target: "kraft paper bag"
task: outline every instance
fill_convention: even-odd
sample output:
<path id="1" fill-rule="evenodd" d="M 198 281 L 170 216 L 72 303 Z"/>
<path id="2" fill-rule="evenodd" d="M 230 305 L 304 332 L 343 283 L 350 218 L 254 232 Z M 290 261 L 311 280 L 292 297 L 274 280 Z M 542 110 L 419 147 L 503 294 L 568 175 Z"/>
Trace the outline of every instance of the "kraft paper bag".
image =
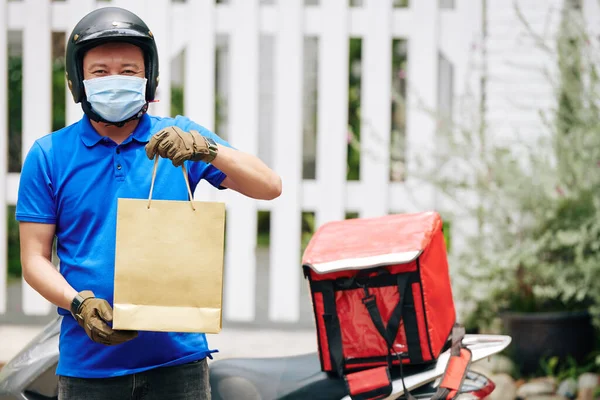
<path id="1" fill-rule="evenodd" d="M 194 201 L 189 185 L 185 166 L 182 166 L 183 176 L 188 189 L 189 201 L 151 200 L 158 161 L 158 155 L 155 161 L 149 199 L 118 199 L 115 267 L 113 328 L 127 330 L 185 332 L 219 333 L 222 327 L 222 307 L 225 213 L 225 203 Z"/>

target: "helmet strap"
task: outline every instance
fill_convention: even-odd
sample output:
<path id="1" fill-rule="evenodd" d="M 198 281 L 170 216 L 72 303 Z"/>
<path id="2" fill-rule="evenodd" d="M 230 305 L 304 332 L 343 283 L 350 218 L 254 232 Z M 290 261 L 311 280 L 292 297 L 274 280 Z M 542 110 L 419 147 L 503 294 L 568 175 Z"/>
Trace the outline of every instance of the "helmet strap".
<path id="1" fill-rule="evenodd" d="M 138 112 L 131 117 L 123 121 L 115 122 L 108 121 L 103 118 L 92 110 L 91 104 L 86 99 L 82 99 L 81 103 L 84 113 L 92 120 L 99 123 L 103 123 L 107 125 L 113 125 L 118 127 L 122 127 L 127 123 L 131 121 L 139 119 L 147 112 L 149 103 L 147 101 Z"/>

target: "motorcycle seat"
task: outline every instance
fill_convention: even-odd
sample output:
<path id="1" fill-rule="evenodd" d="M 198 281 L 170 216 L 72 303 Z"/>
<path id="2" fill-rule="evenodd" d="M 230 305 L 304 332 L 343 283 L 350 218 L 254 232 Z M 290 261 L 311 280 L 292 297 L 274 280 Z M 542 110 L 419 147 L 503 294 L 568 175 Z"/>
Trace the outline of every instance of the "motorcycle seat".
<path id="1" fill-rule="evenodd" d="M 297 400 L 302 399 L 321 400 L 340 399 L 347 395 L 344 381 L 321 371 L 318 353 L 311 353 L 296 356 L 268 358 L 249 358 L 227 359 L 215 361 L 210 364 L 210 381 L 213 400 Z"/>
<path id="2" fill-rule="evenodd" d="M 213 400 L 338 400 L 348 395 L 344 380 L 321 371 L 319 356 L 317 352 L 295 356 L 268 358 L 239 358 L 218 360 L 210 363 L 210 382 Z M 433 365 L 404 367 L 404 376 L 433 367 Z M 392 379 L 396 379 L 401 375 L 395 368 L 391 373 Z"/>

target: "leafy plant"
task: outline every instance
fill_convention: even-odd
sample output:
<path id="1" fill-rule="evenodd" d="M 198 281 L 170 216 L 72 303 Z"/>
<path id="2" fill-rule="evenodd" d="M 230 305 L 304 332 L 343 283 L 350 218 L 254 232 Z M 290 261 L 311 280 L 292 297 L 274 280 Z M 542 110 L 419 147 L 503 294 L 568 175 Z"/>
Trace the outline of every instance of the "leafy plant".
<path id="1" fill-rule="evenodd" d="M 18 224 L 14 216 L 15 210 L 15 206 L 7 206 L 7 233 L 8 271 L 8 279 L 16 279 L 21 277 L 20 250 L 19 231 Z"/>
<path id="2" fill-rule="evenodd" d="M 454 257 L 456 297 L 467 305 L 467 326 L 472 329 L 491 329 L 502 310 L 534 312 L 589 309 L 595 316 L 595 323 L 600 326 L 600 246 L 600 114 L 600 82 L 597 71 L 597 51 L 584 28 L 579 9 L 565 9 L 554 49 L 544 48 L 555 60 L 555 68 L 547 73 L 556 92 L 556 107 L 540 114 L 547 130 L 537 138 L 521 137 L 508 141 L 492 137 L 485 121 L 485 109 L 478 106 L 480 99 L 462 98 L 462 120 L 457 122 L 446 119 L 439 119 L 437 164 L 421 170 L 421 176 L 436 186 L 443 196 L 456 205 L 452 219 L 457 224 L 473 221 L 476 228 L 470 237 L 466 249 Z"/>
<path id="3" fill-rule="evenodd" d="M 595 358 L 600 357 L 593 354 L 588 357 L 583 363 L 578 363 L 574 358 L 570 357 L 567 358 L 566 362 L 561 362 L 560 358 L 555 356 L 540 360 L 540 376 L 552 377 L 556 378 L 558 382 L 568 379 L 573 379 L 577 380 L 579 376 L 585 373 L 595 373 L 600 372 L 600 365 Z"/>
<path id="4" fill-rule="evenodd" d="M 171 99 L 170 114 L 171 116 L 184 115 L 184 87 L 176 85 L 171 85 Z"/>
<path id="5" fill-rule="evenodd" d="M 8 58 L 8 142 L 9 140 L 8 169 L 9 172 L 19 172 L 21 167 L 21 153 L 22 111 L 22 72 L 23 74 L 22 58 L 13 56 Z"/>
<path id="6" fill-rule="evenodd" d="M 349 75 L 348 110 L 348 131 L 347 166 L 347 180 L 360 180 L 360 145 L 361 123 L 361 109 L 360 105 L 361 97 L 361 78 L 362 40 L 359 38 L 351 38 L 349 44 Z"/>

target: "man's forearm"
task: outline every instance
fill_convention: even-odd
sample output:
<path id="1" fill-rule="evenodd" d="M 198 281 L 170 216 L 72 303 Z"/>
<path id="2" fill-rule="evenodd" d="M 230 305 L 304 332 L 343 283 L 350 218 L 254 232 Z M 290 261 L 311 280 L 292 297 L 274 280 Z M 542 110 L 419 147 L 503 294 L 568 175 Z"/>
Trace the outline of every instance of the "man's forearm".
<path id="1" fill-rule="evenodd" d="M 258 199 L 269 200 L 276 198 L 281 194 L 282 188 L 281 178 L 272 170 L 258 158 L 252 155 L 219 145 L 218 156 L 213 160 L 212 164 L 227 175 L 224 186 L 229 187 L 247 196 Z"/>
<path id="2" fill-rule="evenodd" d="M 74 288 L 73 289 L 50 261 L 42 256 L 31 256 L 22 260 L 23 268 L 23 276 L 27 283 L 47 300 L 57 306 L 69 310 L 71 303 L 77 292 Z"/>

